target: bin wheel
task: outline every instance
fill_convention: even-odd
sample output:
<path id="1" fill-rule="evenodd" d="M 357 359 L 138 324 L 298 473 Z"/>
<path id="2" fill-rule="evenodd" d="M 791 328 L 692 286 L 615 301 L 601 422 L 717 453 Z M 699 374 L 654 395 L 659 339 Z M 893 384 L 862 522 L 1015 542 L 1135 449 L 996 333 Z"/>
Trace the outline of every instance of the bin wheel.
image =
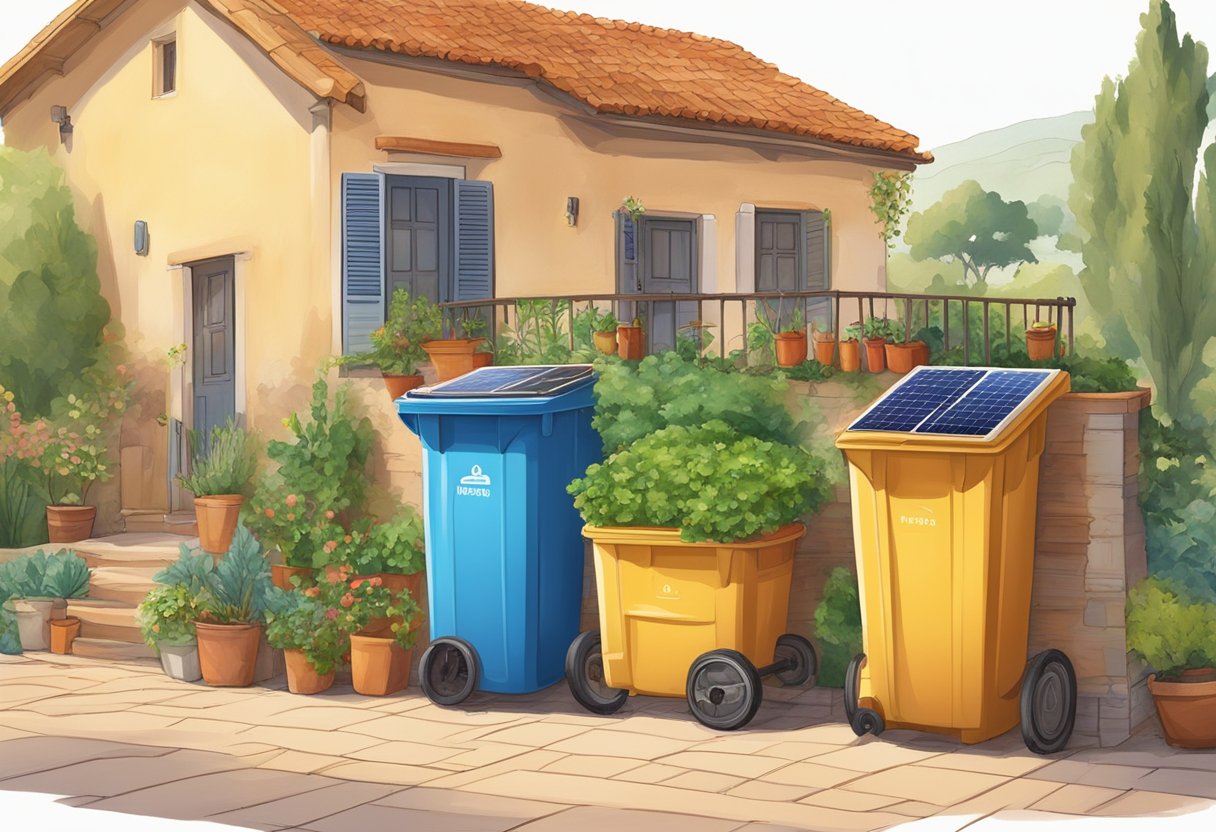
<path id="1" fill-rule="evenodd" d="M 880 713 L 870 708 L 857 708 L 850 721 L 853 731 L 859 737 L 867 734 L 880 735 L 885 729 L 885 721 Z"/>
<path id="2" fill-rule="evenodd" d="M 1068 742 L 1074 727 L 1077 701 L 1077 686 L 1075 672 L 1070 660 L 1062 651 L 1051 649 L 1038 654 L 1030 662 L 1022 681 L 1020 700 L 1020 721 L 1023 738 L 1028 749 L 1037 754 L 1050 754 L 1062 750 Z"/>
<path id="3" fill-rule="evenodd" d="M 789 659 L 794 661 L 793 667 L 774 673 L 777 680 L 784 686 L 813 685 L 817 674 L 818 660 L 814 647 L 808 639 L 794 634 L 783 634 L 778 638 L 774 656 L 774 662 Z"/>
<path id="4" fill-rule="evenodd" d="M 579 634 L 568 649 L 565 664 L 567 682 L 574 697 L 584 708 L 596 714 L 609 715 L 619 710 L 628 699 L 628 690 L 610 688 L 606 682 L 602 656 L 601 637 L 598 632 L 588 631 Z"/>
<path id="5" fill-rule="evenodd" d="M 701 655 L 693 664 L 688 673 L 686 688 L 687 701 L 694 716 L 704 725 L 720 730 L 733 730 L 744 726 L 754 717 L 762 701 L 761 679 L 754 665 L 742 654 L 733 650 L 715 650 Z"/>
<path id="6" fill-rule="evenodd" d="M 434 703 L 446 706 L 457 705 L 464 701 L 477 689 L 480 673 L 480 666 L 476 651 L 467 641 L 453 637 L 442 637 L 432 642 L 423 654 L 420 664 L 421 687 L 426 696 Z"/>
<path id="7" fill-rule="evenodd" d="M 856 655 L 850 662 L 845 673 L 843 693 L 846 719 L 852 726 L 858 709 L 860 695 L 860 672 L 866 661 L 866 655 L 862 653 Z"/>

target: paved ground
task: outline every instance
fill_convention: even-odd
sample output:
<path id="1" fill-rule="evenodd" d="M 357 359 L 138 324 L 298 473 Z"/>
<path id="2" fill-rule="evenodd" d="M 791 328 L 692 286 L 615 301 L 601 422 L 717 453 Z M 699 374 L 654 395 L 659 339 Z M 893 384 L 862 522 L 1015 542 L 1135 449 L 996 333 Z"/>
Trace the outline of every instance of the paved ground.
<path id="1" fill-rule="evenodd" d="M 341 685 L 323 696 L 299 697 L 278 687 L 231 690 L 173 682 L 149 664 L 118 665 L 38 653 L 32 657 L 0 657 L 0 811 L 7 817 L 75 813 L 78 828 L 93 828 L 98 810 L 189 821 L 260 830 L 460 832 L 619 832 L 781 832 L 785 830 L 873 830 L 898 827 L 904 832 L 955 832 L 960 829 L 1000 832 L 1035 822 L 1030 829 L 1103 830 L 1216 829 L 1216 753 L 1174 751 L 1149 729 L 1117 749 L 1081 749 L 1046 759 L 1028 753 L 1014 734 L 975 748 L 906 731 L 858 740 L 841 721 L 838 691 L 766 689 L 766 702 L 753 724 L 741 732 L 718 734 L 694 722 L 680 701 L 638 698 L 612 718 L 583 713 L 562 685 L 529 697 L 476 696 L 459 710 L 433 707 L 417 690 L 385 699 L 360 697 Z M 162 826 L 133 822 L 113 828 L 176 828 L 165 819 Z M 36 828 L 64 828 L 49 819 Z"/>

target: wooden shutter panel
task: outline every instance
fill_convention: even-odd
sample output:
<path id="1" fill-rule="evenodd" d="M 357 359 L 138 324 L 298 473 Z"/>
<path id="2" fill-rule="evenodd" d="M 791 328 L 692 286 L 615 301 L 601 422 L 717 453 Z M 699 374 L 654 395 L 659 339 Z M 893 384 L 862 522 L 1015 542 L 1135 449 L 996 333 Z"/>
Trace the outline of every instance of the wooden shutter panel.
<path id="1" fill-rule="evenodd" d="M 830 288 L 829 259 L 829 243 L 828 230 L 821 211 L 806 211 L 804 215 L 804 226 L 806 230 L 806 289 L 812 291 L 826 290 Z"/>
<path id="2" fill-rule="evenodd" d="M 454 184 L 454 272 L 453 300 L 479 300 L 493 297 L 494 285 L 494 212 L 492 183 L 483 181 L 456 180 Z"/>
<path id="3" fill-rule="evenodd" d="M 384 268 L 384 179 L 380 174 L 344 173 L 341 180 L 343 354 L 352 354 L 371 350 L 369 335 L 384 323 L 386 314 Z"/>
<path id="4" fill-rule="evenodd" d="M 638 248 L 640 243 L 637 232 L 637 225 L 625 211 L 617 211 L 616 218 L 617 243 L 616 248 L 617 279 L 618 293 L 633 293 L 641 291 L 638 281 Z"/>

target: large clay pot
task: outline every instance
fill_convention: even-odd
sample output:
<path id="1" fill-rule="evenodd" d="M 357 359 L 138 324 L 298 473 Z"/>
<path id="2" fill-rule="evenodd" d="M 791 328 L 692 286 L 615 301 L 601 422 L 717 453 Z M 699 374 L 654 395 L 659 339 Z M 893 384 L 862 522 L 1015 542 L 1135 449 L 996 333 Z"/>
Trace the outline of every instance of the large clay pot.
<path id="1" fill-rule="evenodd" d="M 207 684 L 214 686 L 247 687 L 253 683 L 256 663 L 263 628 L 255 624 L 217 624 L 199 621 L 195 624 L 202 677 Z"/>
<path id="2" fill-rule="evenodd" d="M 200 545 L 203 551 L 216 555 L 225 554 L 229 550 L 235 531 L 244 497 L 238 494 L 194 497 L 194 502 Z"/>
<path id="3" fill-rule="evenodd" d="M 472 359 L 473 369 L 484 367 L 491 366 L 493 362 L 493 353 L 487 352 L 474 352 Z"/>
<path id="4" fill-rule="evenodd" d="M 397 375 L 385 374 L 382 376 L 386 389 L 390 396 L 394 401 L 402 396 L 407 392 L 424 384 L 424 378 L 420 375 Z"/>
<path id="5" fill-rule="evenodd" d="M 91 535 L 97 511 L 96 506 L 59 506 L 51 505 L 46 508 L 49 543 L 70 543 L 88 539 Z"/>
<path id="6" fill-rule="evenodd" d="M 1216 748 L 1216 683 L 1210 671 L 1183 671 L 1182 681 L 1172 682 L 1158 681 L 1155 674 L 1148 676 L 1148 687 L 1153 697 L 1167 742 L 1171 745 L 1182 748 Z"/>
<path id="7" fill-rule="evenodd" d="M 856 372 L 860 371 L 861 364 L 860 351 L 860 345 L 858 341 L 854 339 L 839 341 L 840 363 L 840 369 L 844 372 Z"/>
<path id="8" fill-rule="evenodd" d="M 156 645 L 159 651 L 162 668 L 166 675 L 177 680 L 187 682 L 195 682 L 202 678 L 198 647 L 197 642 L 192 641 L 184 644 L 169 644 L 163 643 Z"/>
<path id="9" fill-rule="evenodd" d="M 50 627 L 53 603 L 51 599 L 13 599 L 5 603 L 5 608 L 14 614 L 17 620 L 19 637 L 23 651 L 45 651 L 49 649 L 51 636 Z"/>
<path id="10" fill-rule="evenodd" d="M 826 367 L 832 366 L 834 361 L 836 344 L 836 339 L 834 335 L 820 333 L 813 338 L 815 358 L 818 363 Z"/>
<path id="11" fill-rule="evenodd" d="M 271 576 L 272 584 L 282 590 L 289 591 L 295 589 L 290 580 L 293 576 L 300 576 L 302 580 L 301 585 L 305 586 L 313 582 L 315 573 L 313 568 L 287 566 L 282 564 L 271 564 Z"/>
<path id="12" fill-rule="evenodd" d="M 776 360 L 779 367 L 793 367 L 805 363 L 808 353 L 807 334 L 802 331 L 788 331 L 775 334 Z"/>
<path id="13" fill-rule="evenodd" d="M 307 695 L 317 694 L 329 689 L 333 685 L 335 673 L 332 671 L 325 675 L 319 675 L 302 650 L 288 649 L 284 651 L 288 689 L 291 693 Z"/>
<path id="14" fill-rule="evenodd" d="M 50 649 L 52 653 L 64 655 L 72 653 L 72 645 L 75 639 L 79 635 L 81 624 L 80 619 L 74 616 L 70 616 L 60 619 L 51 619 L 50 624 Z"/>
<path id="15" fill-rule="evenodd" d="M 885 339 L 879 338 L 865 338 L 863 341 L 865 347 L 867 368 L 870 373 L 882 373 L 885 369 L 885 359 L 886 343 Z"/>
<path id="16" fill-rule="evenodd" d="M 409 682 L 413 651 L 400 648 L 392 638 L 359 634 L 351 636 L 351 662 L 352 684 L 356 692 L 364 695 L 381 696 L 392 694 L 405 688 Z"/>
<path id="17" fill-rule="evenodd" d="M 411 574 L 387 573 L 378 573 L 366 577 L 379 577 L 382 581 L 384 586 L 393 594 L 398 594 L 403 590 L 408 590 L 415 601 L 419 600 L 422 591 L 421 587 L 423 571 Z M 381 618 L 371 618 L 362 633 L 378 636 L 393 636 L 392 625 L 403 623 L 400 617 Z M 412 624 L 411 629 L 416 630 L 423 623 L 420 615 Z"/>
<path id="18" fill-rule="evenodd" d="M 1054 325 L 1046 327 L 1026 329 L 1027 350 L 1029 359 L 1033 361 L 1040 361 L 1052 359 L 1054 352 L 1057 332 L 1056 327 Z"/>
<path id="19" fill-rule="evenodd" d="M 592 333 L 595 345 L 598 351 L 605 355 L 609 355 L 616 354 L 618 350 L 617 341 L 617 334 L 615 331 L 609 332 L 597 332 Z"/>
<path id="20" fill-rule="evenodd" d="M 618 355 L 624 360 L 638 361 L 645 357 L 645 345 L 643 331 L 641 325 L 620 325 L 617 330 Z"/>
<path id="21" fill-rule="evenodd" d="M 930 352 L 928 344 L 923 341 L 915 340 L 908 343 L 915 348 L 914 353 L 914 366 L 927 366 L 930 362 Z"/>
<path id="22" fill-rule="evenodd" d="M 450 339 L 426 341 L 421 344 L 435 369 L 439 383 L 456 378 L 473 370 L 475 366 L 473 357 L 484 338 L 467 338 L 465 339 Z"/>
<path id="23" fill-rule="evenodd" d="M 912 344 L 900 344 L 888 343 L 885 347 L 885 358 L 888 369 L 896 374 L 906 374 L 914 367 L 918 349 Z"/>

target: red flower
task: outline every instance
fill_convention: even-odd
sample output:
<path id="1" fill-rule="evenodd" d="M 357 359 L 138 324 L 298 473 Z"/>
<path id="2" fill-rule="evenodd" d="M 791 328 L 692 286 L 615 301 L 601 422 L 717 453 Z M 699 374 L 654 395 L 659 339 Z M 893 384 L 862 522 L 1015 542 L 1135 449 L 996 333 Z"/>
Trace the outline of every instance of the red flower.
<path id="1" fill-rule="evenodd" d="M 337 609 L 331 608 L 327 609 L 325 614 L 327 619 L 332 621 L 337 619 L 338 615 Z"/>

